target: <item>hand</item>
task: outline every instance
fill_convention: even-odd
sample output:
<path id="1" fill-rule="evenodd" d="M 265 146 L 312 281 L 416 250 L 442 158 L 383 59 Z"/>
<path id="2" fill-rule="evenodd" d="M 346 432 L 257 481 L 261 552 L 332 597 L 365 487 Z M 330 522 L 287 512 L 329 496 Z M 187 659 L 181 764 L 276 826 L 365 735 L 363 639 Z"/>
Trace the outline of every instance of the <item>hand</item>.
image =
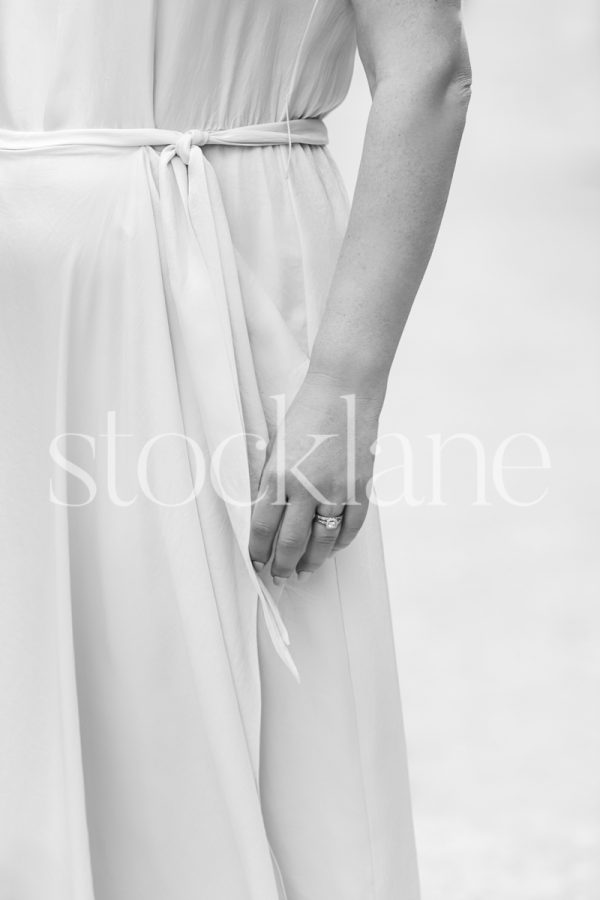
<path id="1" fill-rule="evenodd" d="M 346 392 L 341 382 L 321 376 L 307 376 L 286 414 L 283 424 L 270 443 L 260 480 L 257 499 L 252 515 L 249 551 L 256 569 L 260 571 L 272 557 L 271 573 L 277 585 L 297 571 L 304 578 L 317 569 L 333 551 L 347 547 L 357 534 L 366 517 L 368 505 L 367 488 L 372 475 L 374 460 L 371 448 L 376 439 L 381 401 L 351 394 L 349 401 L 342 398 Z M 314 521 L 315 512 L 326 515 L 343 515 L 342 525 L 333 531 Z"/>

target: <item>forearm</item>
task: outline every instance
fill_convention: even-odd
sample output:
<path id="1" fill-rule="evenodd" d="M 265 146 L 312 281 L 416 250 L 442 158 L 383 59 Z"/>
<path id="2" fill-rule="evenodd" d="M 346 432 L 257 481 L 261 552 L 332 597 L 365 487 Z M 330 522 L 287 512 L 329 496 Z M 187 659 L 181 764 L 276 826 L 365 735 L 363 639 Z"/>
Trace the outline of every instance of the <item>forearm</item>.
<path id="1" fill-rule="evenodd" d="M 382 404 L 390 368 L 417 290 L 432 252 L 448 194 L 465 119 L 469 90 L 464 65 L 461 72 L 451 67 L 424 74 L 408 84 L 391 75 L 373 87 L 373 100 L 349 223 L 321 324 L 312 351 L 308 376 L 336 381 L 340 387 Z"/>
<path id="2" fill-rule="evenodd" d="M 284 428 L 277 430 L 261 474 L 249 545 L 251 557 L 260 569 L 273 553 L 272 576 L 282 580 L 295 571 L 314 572 L 327 558 L 335 540 L 336 550 L 349 546 L 367 517 L 374 460 L 371 450 L 377 435 L 380 413 L 392 360 L 434 243 L 445 204 L 464 123 L 470 73 L 460 15 L 460 0 L 350 0 L 356 19 L 358 47 L 374 99 L 349 224 L 305 378 L 286 412 Z M 344 515 L 340 531 L 331 533 L 313 520 L 316 509 L 331 515 Z M 355 393 L 357 414 L 351 426 L 349 411 L 339 397 Z"/>

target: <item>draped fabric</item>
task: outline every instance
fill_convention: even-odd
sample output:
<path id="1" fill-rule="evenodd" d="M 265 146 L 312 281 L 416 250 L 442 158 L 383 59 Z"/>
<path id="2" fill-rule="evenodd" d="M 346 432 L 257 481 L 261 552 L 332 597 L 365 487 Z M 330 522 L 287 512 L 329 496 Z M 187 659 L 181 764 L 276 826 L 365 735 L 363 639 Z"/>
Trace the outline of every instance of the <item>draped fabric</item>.
<path id="1" fill-rule="evenodd" d="M 247 555 L 249 505 L 277 419 L 277 395 L 289 405 L 304 376 L 347 220 L 348 202 L 320 122 L 347 92 L 355 52 L 354 21 L 347 0 L 1 0 L 0 5 L 0 799 L 0 899 L 5 900 L 342 900 L 415 900 L 417 883 L 401 711 L 379 519 L 374 505 L 356 542 L 307 581 L 275 586 L 267 571 L 258 578 Z M 209 467 L 219 447 L 218 478 Z"/>

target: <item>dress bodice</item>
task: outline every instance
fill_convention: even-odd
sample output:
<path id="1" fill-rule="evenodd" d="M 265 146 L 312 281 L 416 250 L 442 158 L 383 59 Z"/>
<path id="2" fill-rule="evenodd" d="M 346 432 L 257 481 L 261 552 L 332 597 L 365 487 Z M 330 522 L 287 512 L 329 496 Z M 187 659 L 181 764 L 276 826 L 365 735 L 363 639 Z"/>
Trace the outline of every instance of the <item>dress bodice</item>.
<path id="1" fill-rule="evenodd" d="M 100 127 L 227 128 L 258 122 L 278 121 L 286 117 L 286 100 L 290 118 L 322 116 L 339 104 L 347 92 L 352 72 L 355 49 L 354 17 L 348 0 L 114 0 L 5 0 L 0 6 L 0 129 L 35 130 Z"/>

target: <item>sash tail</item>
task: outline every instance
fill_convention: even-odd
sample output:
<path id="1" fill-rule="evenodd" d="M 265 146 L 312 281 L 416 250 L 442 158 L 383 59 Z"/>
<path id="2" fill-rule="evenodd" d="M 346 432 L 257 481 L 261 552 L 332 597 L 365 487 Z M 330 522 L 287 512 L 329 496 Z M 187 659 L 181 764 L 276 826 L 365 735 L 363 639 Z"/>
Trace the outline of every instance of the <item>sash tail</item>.
<path id="1" fill-rule="evenodd" d="M 189 141 L 184 158 L 175 144 L 165 146 L 159 157 L 159 201 L 167 260 L 167 272 L 187 364 L 194 386 L 195 400 L 199 408 L 211 463 L 211 476 L 218 493 L 223 499 L 235 538 L 241 552 L 247 574 L 257 594 L 269 636 L 278 655 L 298 682 L 300 677 L 289 649 L 289 636 L 276 602 L 253 567 L 249 552 L 251 504 L 250 464 L 246 442 L 246 434 L 230 311 L 238 307 L 242 316 L 243 308 L 235 264 L 235 254 L 217 179 L 200 146 Z M 180 264 L 182 249 L 177 244 L 186 233 L 193 244 L 187 249 L 184 264 Z M 218 392 L 210 387 L 218 383 Z"/>

